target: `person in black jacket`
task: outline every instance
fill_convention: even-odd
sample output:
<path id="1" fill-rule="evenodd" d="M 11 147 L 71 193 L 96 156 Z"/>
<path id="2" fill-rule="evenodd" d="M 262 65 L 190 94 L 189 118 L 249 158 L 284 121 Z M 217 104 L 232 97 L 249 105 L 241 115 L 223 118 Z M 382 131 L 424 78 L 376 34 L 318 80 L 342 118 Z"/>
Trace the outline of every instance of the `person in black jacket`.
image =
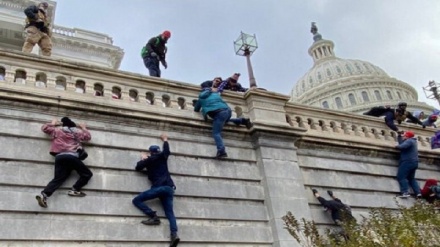
<path id="1" fill-rule="evenodd" d="M 37 5 L 32 5 L 25 9 L 24 12 L 27 17 L 25 21 L 26 22 L 25 29 L 26 36 L 24 44 L 23 43 L 22 51 L 27 53 L 31 53 L 34 46 L 37 44 L 39 45 L 44 56 L 50 56 L 52 48 L 51 34 L 52 34 L 51 30 L 50 23 L 47 16 L 48 3 L 44 2 Z"/>
<path id="2" fill-rule="evenodd" d="M 356 220 L 353 216 L 351 212 L 351 208 L 347 205 L 343 203 L 339 198 L 335 197 L 332 191 L 326 191 L 333 200 L 327 200 L 320 196 L 316 189 L 312 189 L 313 194 L 318 200 L 323 207 L 324 205 L 325 211 L 331 211 L 331 216 L 336 225 L 340 227 L 340 230 L 336 233 L 341 236 L 346 240 L 350 239 L 344 228 L 344 224 L 341 222 L 348 222 L 351 224 L 355 224 Z"/>
<path id="3" fill-rule="evenodd" d="M 150 189 L 141 193 L 132 200 L 133 204 L 144 213 L 149 216 L 149 219 L 142 221 L 143 224 L 148 225 L 160 225 L 160 220 L 155 211 L 142 202 L 153 199 L 159 198 L 163 207 L 166 216 L 170 223 L 171 241 L 170 246 L 176 247 L 180 240 L 177 234 L 178 229 L 173 209 L 173 201 L 175 185 L 170 175 L 167 162 L 170 152 L 168 141 L 168 137 L 165 133 L 160 136 L 163 142 L 163 151 L 160 153 L 160 147 L 156 145 L 149 146 L 150 157 L 146 152 L 141 152 L 141 160 L 137 164 L 135 169 L 137 171 L 146 173 L 152 185 Z"/>
<path id="4" fill-rule="evenodd" d="M 407 118 L 413 122 L 423 126 L 423 128 L 427 127 L 417 118 L 413 116 L 410 112 L 406 111 L 407 106 L 407 102 L 399 102 L 397 108 L 395 109 L 392 108 L 379 106 L 380 107 L 374 107 L 367 112 L 363 113 L 363 115 L 374 116 L 376 117 L 385 116 L 385 122 L 388 127 L 394 131 L 402 133 L 402 131 L 399 131 L 398 127 L 395 125 L 394 120 L 396 120 L 399 124 Z"/>
<path id="5" fill-rule="evenodd" d="M 230 77 L 226 79 L 227 83 L 224 89 L 227 90 L 238 92 L 245 92 L 249 89 L 246 88 L 243 88 L 241 84 L 237 82 L 240 76 L 240 73 L 235 73 Z"/>
<path id="6" fill-rule="evenodd" d="M 346 205 L 338 198 L 334 196 L 332 191 L 327 191 L 330 196 L 331 196 L 333 200 L 327 200 L 320 196 L 317 190 L 316 189 L 312 189 L 313 195 L 317 198 L 321 205 L 325 207 L 326 211 L 329 210 L 331 211 L 331 216 L 336 225 L 341 225 L 341 222 L 354 219 L 354 217 L 352 216 L 350 208 Z"/>
<path id="7" fill-rule="evenodd" d="M 166 55 L 167 49 L 166 44 L 171 35 L 170 31 L 164 31 L 161 35 L 151 38 L 148 42 L 143 48 L 141 52 L 142 57 L 144 62 L 144 64 L 149 71 L 149 75 L 155 77 L 161 77 L 161 71 L 159 65 L 159 61 L 163 65 L 165 69 L 167 68 Z"/>

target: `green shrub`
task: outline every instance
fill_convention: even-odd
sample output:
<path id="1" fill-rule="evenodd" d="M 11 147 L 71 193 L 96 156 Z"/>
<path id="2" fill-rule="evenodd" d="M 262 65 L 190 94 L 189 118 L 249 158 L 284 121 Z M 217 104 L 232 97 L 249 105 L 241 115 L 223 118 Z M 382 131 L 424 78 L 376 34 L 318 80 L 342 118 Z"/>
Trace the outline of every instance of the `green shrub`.
<path id="1" fill-rule="evenodd" d="M 427 247 L 440 246 L 440 212 L 434 205 L 421 202 L 417 202 L 411 207 L 407 208 L 398 204 L 398 209 L 376 208 L 370 210 L 368 217 L 364 217 L 357 222 L 344 222 L 341 227 L 336 227 L 340 230 L 330 229 L 326 229 L 325 232 L 319 231 L 314 221 L 308 221 L 304 219 L 298 221 L 290 211 L 282 217 L 285 227 L 301 246 L 306 247 L 331 247 L 335 246 L 356 247 Z"/>

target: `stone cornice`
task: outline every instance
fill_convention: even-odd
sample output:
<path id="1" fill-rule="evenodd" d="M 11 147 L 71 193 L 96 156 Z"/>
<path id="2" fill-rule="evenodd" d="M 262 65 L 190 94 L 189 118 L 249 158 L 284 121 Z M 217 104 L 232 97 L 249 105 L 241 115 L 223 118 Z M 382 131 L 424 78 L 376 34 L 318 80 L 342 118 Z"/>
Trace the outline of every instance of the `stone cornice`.
<path id="1" fill-rule="evenodd" d="M 107 59 L 112 66 L 112 68 L 119 68 L 124 55 L 124 50 L 118 47 L 108 44 L 97 42 L 79 38 L 65 36 L 58 34 L 53 34 L 53 40 L 54 46 L 58 46 L 68 50 L 104 58 Z"/>

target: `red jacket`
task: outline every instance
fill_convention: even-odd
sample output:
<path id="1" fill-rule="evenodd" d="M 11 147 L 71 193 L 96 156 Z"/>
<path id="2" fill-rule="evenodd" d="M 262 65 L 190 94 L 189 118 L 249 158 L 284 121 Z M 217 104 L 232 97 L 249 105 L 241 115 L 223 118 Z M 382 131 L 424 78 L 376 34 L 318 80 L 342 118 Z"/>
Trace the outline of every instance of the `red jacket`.
<path id="1" fill-rule="evenodd" d="M 434 186 L 438 184 L 438 181 L 435 179 L 429 179 L 427 180 L 426 180 L 425 184 L 422 190 L 421 191 L 422 196 L 425 198 L 429 197 L 430 193 L 431 195 L 432 193 L 429 188 L 432 186 Z"/>
<path id="2" fill-rule="evenodd" d="M 55 126 L 50 123 L 43 125 L 41 129 L 45 133 L 52 137 L 52 141 L 50 151 L 52 153 L 72 152 L 76 152 L 79 147 L 81 147 L 81 142 L 89 141 L 91 138 L 91 133 L 87 130 L 82 130 L 78 128 L 72 128 L 68 129 L 67 127 L 62 127 L 62 128 Z"/>

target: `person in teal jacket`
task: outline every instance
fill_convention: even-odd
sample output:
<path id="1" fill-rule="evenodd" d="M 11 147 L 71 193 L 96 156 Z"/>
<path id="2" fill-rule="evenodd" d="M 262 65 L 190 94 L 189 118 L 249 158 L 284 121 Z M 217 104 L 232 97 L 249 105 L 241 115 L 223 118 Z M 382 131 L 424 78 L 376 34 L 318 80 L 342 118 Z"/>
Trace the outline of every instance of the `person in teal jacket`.
<path id="1" fill-rule="evenodd" d="M 206 121 L 210 116 L 213 120 L 212 134 L 216 144 L 217 148 L 217 153 L 216 158 L 223 158 L 227 157 L 226 151 L 221 134 L 224 125 L 229 121 L 233 122 L 237 125 L 244 124 L 248 129 L 252 127 L 252 124 L 249 119 L 245 118 L 231 118 L 232 112 L 228 105 L 224 102 L 218 89 L 213 87 L 204 87 L 204 83 L 201 84 L 202 90 L 194 106 L 194 112 L 200 112 L 200 109 Z"/>

